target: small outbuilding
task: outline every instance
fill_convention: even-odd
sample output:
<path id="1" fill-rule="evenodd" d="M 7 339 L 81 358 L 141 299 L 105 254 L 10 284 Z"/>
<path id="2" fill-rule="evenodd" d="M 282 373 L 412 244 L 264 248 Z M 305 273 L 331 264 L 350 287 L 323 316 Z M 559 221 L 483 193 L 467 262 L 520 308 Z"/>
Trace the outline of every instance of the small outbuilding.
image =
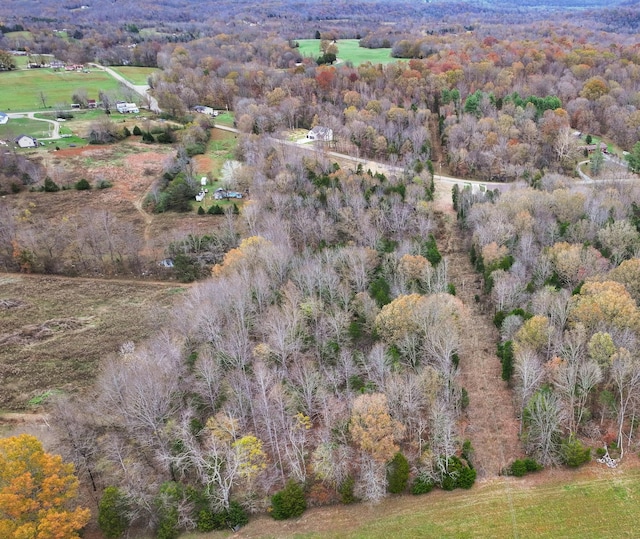
<path id="1" fill-rule="evenodd" d="M 37 140 L 33 137 L 26 135 L 21 135 L 15 139 L 15 143 L 21 148 L 33 148 L 38 146 Z"/>
<path id="2" fill-rule="evenodd" d="M 9 119 L 9 117 L 6 113 L 2 112 L 0 112 L 0 125 L 3 125 L 7 123 Z"/>

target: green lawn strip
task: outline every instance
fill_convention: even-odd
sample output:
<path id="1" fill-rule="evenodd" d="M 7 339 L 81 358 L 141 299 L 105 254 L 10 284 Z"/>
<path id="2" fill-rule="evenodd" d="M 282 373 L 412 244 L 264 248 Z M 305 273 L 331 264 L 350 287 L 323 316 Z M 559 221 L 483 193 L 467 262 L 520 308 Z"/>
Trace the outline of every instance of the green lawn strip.
<path id="1" fill-rule="evenodd" d="M 473 538 L 517 537 L 555 538 L 568 537 L 610 537 L 613 530 L 633 530 L 640 513 L 636 498 L 640 492 L 639 473 L 634 469 L 620 478 L 609 480 L 576 481 L 565 485 L 544 485 L 525 488 L 514 479 L 513 488 L 507 483 L 468 492 L 458 491 L 431 501 L 426 495 L 424 509 L 391 517 L 375 519 L 364 525 L 355 533 L 334 536 L 358 538 L 408 537 Z"/>
<path id="2" fill-rule="evenodd" d="M 8 112 L 42 110 L 53 109 L 59 104 L 70 104 L 74 93 L 80 90 L 85 90 L 90 99 L 98 99 L 98 93 L 102 90 L 118 94 L 120 83 L 104 72 L 93 70 L 89 73 L 72 72 L 60 71 L 56 72 L 49 69 L 34 69 L 32 70 L 19 70 L 0 73 L 0 110 Z M 46 108 L 42 102 L 41 93 L 45 97 Z"/>
<path id="3" fill-rule="evenodd" d="M 356 66 L 366 62 L 370 62 L 374 64 L 383 63 L 383 64 L 398 61 L 398 59 L 391 57 L 391 48 L 371 49 L 360 47 L 358 39 L 344 39 L 337 41 L 338 52 L 337 58 L 345 62 L 351 62 Z M 299 51 L 301 55 L 317 59 L 320 55 L 320 40 L 314 39 L 302 39 L 296 40 L 299 44 Z"/>
<path id="4" fill-rule="evenodd" d="M 147 85 L 148 77 L 160 70 L 157 68 L 128 66 L 119 66 L 117 67 L 112 67 L 113 70 L 132 83 L 136 85 Z"/>
<path id="5" fill-rule="evenodd" d="M 328 519 L 348 523 L 343 529 L 330 523 L 323 527 L 323 510 L 303 517 L 304 525 L 296 530 L 295 523 L 276 529 L 269 526 L 264 535 L 276 537 L 387 539 L 391 537 L 414 538 L 534 538 L 538 539 L 632 537 L 637 537 L 637 522 L 640 515 L 640 468 L 609 470 L 598 464 L 598 478 L 576 472 L 575 476 L 564 474 L 562 480 L 549 477 L 539 484 L 533 484 L 526 479 L 502 478 L 488 484 L 479 484 L 469 491 L 444 492 L 440 490 L 418 497 L 389 498 L 376 505 L 363 504 L 345 507 L 326 508 Z M 247 528 L 247 536 L 256 537 L 256 531 L 250 522 Z M 198 535 L 204 539 L 213 539 L 223 535 L 213 533 Z M 184 539 L 194 537 L 185 533 Z M 316 532 L 307 531 L 316 528 Z"/>

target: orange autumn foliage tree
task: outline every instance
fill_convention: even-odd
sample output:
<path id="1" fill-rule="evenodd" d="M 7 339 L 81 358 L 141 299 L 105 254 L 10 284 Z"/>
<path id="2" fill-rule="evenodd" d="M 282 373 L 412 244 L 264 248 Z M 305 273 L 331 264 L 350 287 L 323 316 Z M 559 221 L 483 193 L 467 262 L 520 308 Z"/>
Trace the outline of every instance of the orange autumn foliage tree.
<path id="1" fill-rule="evenodd" d="M 87 523 L 90 517 L 90 510 L 78 507 L 72 510 L 77 494 L 79 483 L 74 473 L 74 464 L 63 462 L 61 456 L 45 453 L 39 440 L 33 436 L 24 434 L 16 437 L 0 439 L 0 536 L 4 539 L 74 539 L 80 537 L 78 533 Z"/>

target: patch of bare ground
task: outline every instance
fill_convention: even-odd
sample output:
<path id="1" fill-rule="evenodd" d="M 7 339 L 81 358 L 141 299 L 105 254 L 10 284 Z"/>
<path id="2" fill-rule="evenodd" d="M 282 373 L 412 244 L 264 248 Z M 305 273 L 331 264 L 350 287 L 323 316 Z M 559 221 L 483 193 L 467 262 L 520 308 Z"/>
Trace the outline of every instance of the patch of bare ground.
<path id="1" fill-rule="evenodd" d="M 468 391 L 469 401 L 465 419 L 462 423 L 462 438 L 470 440 L 474 449 L 473 463 L 478 472 L 478 479 L 487 479 L 497 475 L 516 458 L 522 454 L 512 391 L 501 378 L 501 363 L 495 352 L 499 335 L 493 323 L 491 310 L 481 300 L 483 293 L 482 277 L 476 273 L 470 262 L 468 241 L 457 224 L 455 215 L 450 204 L 444 203 L 445 194 L 440 192 L 440 228 L 439 239 L 441 253 L 448 259 L 449 281 L 455 285 L 457 297 L 467 306 L 469 316 L 466 329 L 462 335 L 460 362 L 460 384 Z"/>
<path id="2" fill-rule="evenodd" d="M 98 371 L 101 358 L 118 350 L 122 343 L 129 341 L 140 342 L 160 328 L 167 315 L 167 309 L 186 286 L 168 282 L 74 278 L 40 275 L 0 274 L 0 303 L 20 306 L 2 309 L 0 316 L 0 409 L 15 411 L 27 409 L 29 401 L 49 391 L 80 392 L 91 385 Z"/>

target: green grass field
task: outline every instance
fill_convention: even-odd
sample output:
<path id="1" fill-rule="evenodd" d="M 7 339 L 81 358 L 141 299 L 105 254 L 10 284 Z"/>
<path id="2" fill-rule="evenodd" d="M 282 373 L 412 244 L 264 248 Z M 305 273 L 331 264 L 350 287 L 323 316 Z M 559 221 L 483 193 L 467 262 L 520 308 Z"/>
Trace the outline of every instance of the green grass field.
<path id="1" fill-rule="evenodd" d="M 36 138 L 46 138 L 50 136 L 52 124 L 27 118 L 12 118 L 5 124 L 0 126 L 0 139 L 13 139 L 23 134 L 35 137 Z"/>
<path id="2" fill-rule="evenodd" d="M 394 537 L 411 538 L 501 538 L 585 538 L 638 537 L 637 524 L 640 514 L 640 468 L 610 470 L 601 465 L 592 464 L 594 474 L 585 473 L 581 470 L 575 473 L 564 473 L 556 479 L 547 475 L 542 482 L 530 483 L 528 479 L 502 478 L 491 483 L 478 485 L 469 491 L 444 492 L 438 490 L 423 496 L 390 497 L 377 505 L 360 504 L 308 510 L 298 521 L 277 523 L 267 517 L 254 518 L 241 532 L 243 538 L 265 537 L 386 539 Z M 213 539 L 227 536 L 226 531 L 208 534 L 184 534 L 181 539 Z"/>
<path id="3" fill-rule="evenodd" d="M 377 49 L 369 49 L 360 47 L 358 39 L 345 39 L 337 41 L 338 52 L 337 56 L 340 61 L 349 62 L 356 66 L 366 62 L 370 62 L 374 64 L 380 63 L 384 64 L 398 61 L 390 56 L 391 48 Z M 320 54 L 320 40 L 314 39 L 302 39 L 297 41 L 299 44 L 299 50 L 302 55 L 316 59 Z"/>
<path id="4" fill-rule="evenodd" d="M 33 70 L 20 70 L 0 73 L 0 110 L 7 112 L 42 110 L 53 108 L 59 103 L 72 103 L 72 94 L 81 89 L 86 90 L 89 98 L 97 99 L 100 90 L 115 92 L 119 89 L 119 82 L 104 72 L 97 70 L 93 70 L 89 73 L 67 72 L 63 71 L 55 72 L 48 69 L 37 69 Z M 46 107 L 42 104 L 41 93 L 45 98 Z"/>
<path id="5" fill-rule="evenodd" d="M 139 67 L 129 66 L 121 66 L 117 67 L 112 67 L 113 70 L 135 85 L 143 85 L 147 84 L 148 77 L 154 73 L 159 72 L 158 68 Z"/>

